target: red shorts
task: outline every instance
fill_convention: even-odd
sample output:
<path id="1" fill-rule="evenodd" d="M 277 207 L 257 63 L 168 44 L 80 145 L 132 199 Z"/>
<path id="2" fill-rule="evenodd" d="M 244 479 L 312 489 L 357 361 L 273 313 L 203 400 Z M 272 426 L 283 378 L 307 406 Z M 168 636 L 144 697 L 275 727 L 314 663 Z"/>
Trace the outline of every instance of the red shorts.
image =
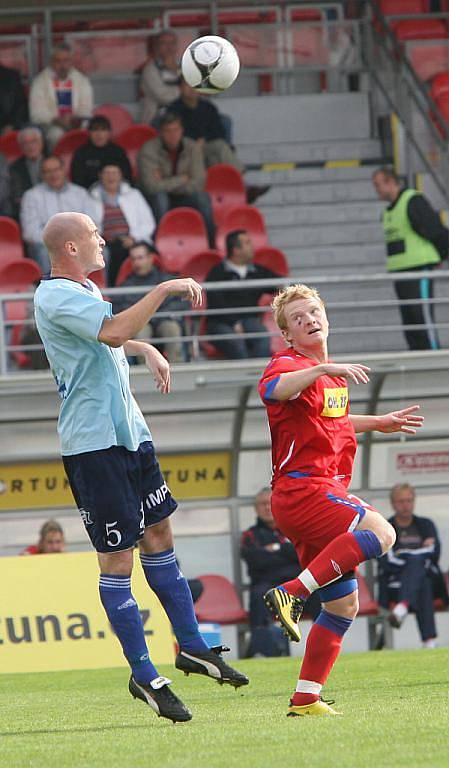
<path id="1" fill-rule="evenodd" d="M 367 509 L 373 509 L 370 505 L 348 491 L 342 483 L 328 478 L 292 478 L 284 475 L 276 484 L 273 490 L 271 503 L 273 516 L 280 531 L 289 538 L 295 547 L 301 567 L 305 568 L 324 547 L 341 534 L 355 529 Z"/>

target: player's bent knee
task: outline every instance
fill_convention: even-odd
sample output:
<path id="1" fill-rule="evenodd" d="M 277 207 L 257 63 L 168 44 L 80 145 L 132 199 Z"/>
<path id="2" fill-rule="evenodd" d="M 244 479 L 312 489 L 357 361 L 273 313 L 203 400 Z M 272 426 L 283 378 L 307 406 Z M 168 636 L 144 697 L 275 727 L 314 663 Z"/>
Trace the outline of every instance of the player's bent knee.
<path id="1" fill-rule="evenodd" d="M 350 619 L 354 619 L 359 611 L 358 590 L 355 591 L 337 600 L 329 601 L 324 603 L 325 610 L 330 613 Z"/>

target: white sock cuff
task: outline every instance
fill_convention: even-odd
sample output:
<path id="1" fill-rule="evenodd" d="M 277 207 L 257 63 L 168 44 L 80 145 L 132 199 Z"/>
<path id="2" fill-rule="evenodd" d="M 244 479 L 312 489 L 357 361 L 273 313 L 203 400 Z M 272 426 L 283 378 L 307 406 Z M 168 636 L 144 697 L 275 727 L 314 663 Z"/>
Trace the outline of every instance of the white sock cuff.
<path id="1" fill-rule="evenodd" d="M 299 693 L 319 695 L 322 689 L 322 684 L 317 683 L 317 682 L 299 679 L 296 686 L 296 692 Z"/>
<path id="2" fill-rule="evenodd" d="M 312 574 L 308 569 L 304 569 L 299 575 L 298 577 L 300 580 L 308 590 L 311 593 L 318 589 L 320 585 L 316 581 Z"/>

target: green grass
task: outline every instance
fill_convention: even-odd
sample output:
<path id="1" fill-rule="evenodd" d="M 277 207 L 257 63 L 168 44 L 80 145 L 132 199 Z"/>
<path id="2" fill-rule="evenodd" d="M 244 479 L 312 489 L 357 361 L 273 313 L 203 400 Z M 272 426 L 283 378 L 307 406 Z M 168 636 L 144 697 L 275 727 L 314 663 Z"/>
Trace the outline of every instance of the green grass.
<path id="1" fill-rule="evenodd" d="M 194 717 L 190 723 L 174 725 L 156 717 L 143 703 L 134 701 L 127 692 L 127 676 L 124 670 L 109 670 L 44 674 L 2 675 L 0 686 L 0 766 L 44 768 L 132 768 L 143 766 L 155 768 L 242 768 L 291 767 L 374 768 L 406 766 L 410 768 L 447 768 L 449 764 L 449 649 L 342 655 L 324 694 L 334 699 L 344 718 L 285 718 L 286 706 L 297 675 L 298 659 L 282 659 L 243 661 L 237 665 L 251 677 L 250 686 L 239 693 L 202 678 L 186 677 L 172 669 L 160 668 L 174 680 L 174 689 L 193 711 Z"/>

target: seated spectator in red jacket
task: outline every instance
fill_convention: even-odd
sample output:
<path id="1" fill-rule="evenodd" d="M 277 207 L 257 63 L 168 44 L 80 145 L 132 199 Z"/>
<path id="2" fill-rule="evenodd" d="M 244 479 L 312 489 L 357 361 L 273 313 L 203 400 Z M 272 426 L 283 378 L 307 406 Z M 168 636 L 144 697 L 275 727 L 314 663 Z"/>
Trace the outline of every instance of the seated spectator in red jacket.
<path id="1" fill-rule="evenodd" d="M 289 655 L 289 648 L 287 639 L 283 637 L 282 630 L 273 624 L 272 618 L 263 601 L 263 594 L 282 579 L 288 580 L 297 577 L 300 569 L 294 546 L 276 527 L 271 510 L 271 489 L 264 488 L 255 496 L 256 523 L 242 534 L 240 553 L 247 566 L 250 583 L 250 602 L 249 606 L 251 635 L 250 642 L 246 656 L 251 657 L 256 655 L 269 656 Z M 313 601 L 308 601 L 307 612 L 314 616 L 318 614 L 321 606 L 317 595 L 312 595 Z"/>
<path id="2" fill-rule="evenodd" d="M 248 283 L 246 288 L 231 290 L 208 290 L 207 295 L 208 309 L 230 309 L 229 313 L 208 317 L 207 324 L 208 334 L 232 334 L 234 338 L 213 340 L 213 344 L 229 359 L 243 359 L 258 357 L 265 358 L 270 356 L 270 340 L 268 336 L 245 338 L 244 333 L 267 333 L 256 307 L 262 294 L 272 292 L 270 287 L 256 288 L 251 286 L 251 280 L 271 279 L 279 277 L 269 269 L 253 263 L 253 249 L 251 239 L 245 229 L 231 231 L 226 238 L 226 258 L 212 269 L 207 276 L 206 282 L 228 281 L 236 283 L 243 280 Z M 255 307 L 254 313 L 243 314 L 239 308 Z"/>
<path id="3" fill-rule="evenodd" d="M 71 177 L 73 182 L 87 189 L 98 181 L 100 169 L 106 165 L 114 165 L 120 167 L 124 179 L 130 182 L 132 181 L 132 169 L 128 158 L 124 149 L 111 140 L 111 124 L 108 118 L 100 114 L 90 119 L 88 126 L 89 134 L 88 141 L 77 149 L 73 155 L 71 167 Z"/>
<path id="4" fill-rule="evenodd" d="M 139 190 L 132 187 L 128 182 L 124 181 L 121 169 L 116 165 L 109 164 L 100 169 L 99 180 L 90 190 L 90 194 L 98 207 L 97 220 L 101 222 L 100 230 L 107 244 L 108 256 L 108 283 L 113 287 L 121 264 L 127 258 L 130 247 L 136 242 L 142 240 L 151 241 L 156 225 L 152 210 Z"/>
<path id="5" fill-rule="evenodd" d="M 43 524 L 40 530 L 39 539 L 37 545 L 30 545 L 19 554 L 26 555 L 61 553 L 65 552 L 66 544 L 63 530 L 61 525 L 55 519 L 50 519 Z"/>
<path id="6" fill-rule="evenodd" d="M 189 307 L 177 296 L 169 296 L 164 302 L 148 324 L 137 337 L 146 340 L 153 339 L 157 345 L 157 338 L 173 338 L 173 341 L 168 341 L 161 345 L 163 353 L 171 363 L 184 361 L 183 345 L 181 338 L 183 334 L 183 318 L 170 316 L 160 317 L 160 313 L 184 311 Z M 146 292 L 152 287 L 172 278 L 173 276 L 163 272 L 156 263 L 158 252 L 156 248 L 145 241 L 133 243 L 129 250 L 129 256 L 132 267 L 132 272 L 120 286 L 120 288 L 131 287 L 142 287 Z M 118 313 L 130 307 L 142 298 L 143 294 L 134 293 L 114 297 L 113 302 L 114 313 Z"/>
<path id="7" fill-rule="evenodd" d="M 20 206 L 23 195 L 29 189 L 42 182 L 42 162 L 45 156 L 44 149 L 44 143 L 42 133 L 38 127 L 31 126 L 21 129 L 18 135 L 18 141 L 22 151 L 22 155 L 9 166 L 11 198 L 13 212 L 13 216 L 18 220 L 20 215 Z"/>

